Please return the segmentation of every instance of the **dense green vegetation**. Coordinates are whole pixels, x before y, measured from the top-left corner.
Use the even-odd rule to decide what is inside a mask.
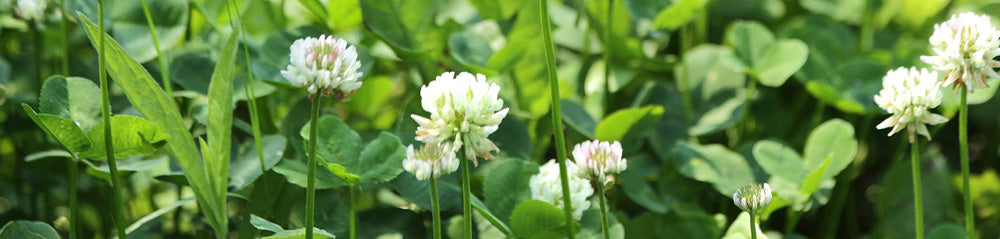
[[[444,238],[771,238],[1000,238],[1000,99],[994,96],[1000,81],[989,75],[958,78],[975,89],[966,95],[960,86],[936,84],[951,76],[922,57],[942,54],[930,40],[938,25],[965,11],[992,17],[992,26],[1000,26],[1000,2],[987,0],[183,0],[0,0],[0,225],[0,238],[233,238],[431,238],[439,233]],[[916,123],[889,137],[881,122],[890,116],[875,96],[888,86],[888,71],[902,67],[930,68],[941,101],[925,108],[948,121],[928,122],[928,138],[914,133]],[[332,74],[359,73],[360,89],[330,86],[309,93],[313,75],[302,83],[290,78],[297,58],[330,69],[311,53],[332,59],[354,56]],[[620,142],[616,152],[594,146],[593,155],[627,159],[627,168],[590,166],[578,147],[593,142]],[[295,40],[323,35],[343,40],[351,50],[324,45],[295,56]],[[403,165],[415,157],[449,158],[457,163],[433,170]],[[769,203],[734,205],[734,193]],[[914,201],[914,174],[924,197]],[[472,75],[447,75],[446,71],[482,74],[484,82]],[[766,196],[753,193],[763,189],[748,183],[767,183]],[[349,82],[354,76],[342,76],[333,82]],[[564,206],[562,198],[572,198],[573,208]],[[982,72],[996,72],[989,62]]]

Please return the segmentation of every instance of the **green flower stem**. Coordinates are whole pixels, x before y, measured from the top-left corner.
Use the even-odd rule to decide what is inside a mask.
[[[348,186],[349,196],[349,239],[356,239],[357,237],[356,213],[356,192],[355,194],[356,186]]]
[[[967,129],[968,131],[968,108],[967,99],[968,91],[963,88],[961,94],[959,126],[959,137],[961,164],[963,187],[964,210],[965,216],[967,238],[975,238],[975,227],[973,207],[970,188],[970,174],[969,163],[968,140]]]
[[[751,239],[757,239],[756,224],[756,217],[754,213],[749,213],[750,217],[750,223]],[[790,235],[788,234],[787,234],[785,235]]]
[[[306,220],[305,224],[306,234],[306,239],[312,239],[313,237],[315,198],[315,191],[316,159],[316,147],[318,139],[318,116],[320,113],[320,108],[322,96],[321,94],[311,95],[312,99],[312,106],[310,118],[310,130],[307,177],[306,212]]]
[[[915,219],[916,239],[924,239],[923,208],[921,174],[921,166],[919,146],[919,137],[917,140],[911,143],[911,160],[913,184],[915,215]]]
[[[163,81],[164,88],[168,96],[173,97],[173,92],[170,78],[169,74],[170,70],[168,66],[167,58],[161,50],[160,45],[158,40],[158,36],[155,29],[155,25],[148,7],[146,0],[140,0],[142,9],[144,13],[152,38],[153,46],[156,52],[159,59],[161,76],[161,80]]]
[[[121,184],[119,178],[114,151],[111,131],[112,127],[108,82],[106,69],[105,50],[105,38],[101,36],[98,44],[99,62],[99,75],[102,100],[102,118],[104,127],[105,153],[108,163],[112,185],[114,189],[113,196],[113,200],[115,210],[113,218],[117,230],[118,238],[126,238],[124,204],[121,192]],[[101,33],[105,32],[104,7],[105,5],[105,0],[98,0],[98,12],[99,30]]]
[[[557,159],[559,166],[565,217],[567,221],[573,221],[572,212],[572,201],[570,196],[569,181],[566,163],[567,156],[562,124],[559,87],[557,75],[554,46],[551,34],[551,21],[549,15],[547,0],[539,0],[540,19],[542,31],[543,43],[545,53],[547,78],[550,83],[551,97],[551,101],[552,127],[555,141],[554,145],[556,149]],[[574,239],[573,227],[567,227],[567,238]]]
[[[608,208],[607,210],[605,195],[605,191],[604,187],[603,182],[597,182],[597,192],[599,199],[601,215],[602,230],[603,238],[606,239],[610,239],[610,235],[607,214]]]
[[[788,208],[788,212],[787,217],[784,234],[786,235],[790,235],[794,230],[798,222],[802,215],[803,214],[791,208]]]
[[[463,210],[464,238],[468,239],[472,239],[472,226],[471,191],[471,182],[470,180],[471,176],[469,172],[469,163],[468,159],[462,159],[460,162],[462,171],[461,178]]]
[[[78,234],[77,229],[77,222],[78,218],[77,211],[78,204],[77,187],[77,183],[79,175],[77,164],[78,159],[75,154],[71,154],[72,160],[67,160],[67,168],[69,172],[69,189],[68,187],[69,201],[68,215],[69,221],[69,228],[68,235],[70,239],[76,239]]]
[[[432,215],[432,225],[433,239],[442,239],[441,230],[441,225],[440,210],[438,190],[437,183],[437,178],[431,177],[429,182],[430,186],[431,193]]]

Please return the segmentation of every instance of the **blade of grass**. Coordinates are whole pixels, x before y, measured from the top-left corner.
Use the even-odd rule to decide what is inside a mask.
[[[158,56],[161,69],[161,79],[166,92],[169,96],[173,97],[172,85],[169,74],[170,70],[168,67],[167,57],[163,53],[161,50],[160,45],[158,40],[158,36],[155,29],[155,25],[146,2],[146,0],[140,0],[142,9],[144,13],[152,38],[153,45]]]
[[[243,24],[241,14],[238,9],[232,1],[228,1],[236,13],[237,20],[235,24],[240,27],[244,57],[247,71],[244,80],[244,90],[247,97],[250,114],[252,131],[256,150],[261,167],[262,173],[266,171],[265,164],[263,160],[263,148],[261,138],[261,134],[258,110],[255,91],[253,83],[255,80],[252,71],[252,65],[250,61],[250,54],[247,46],[246,31],[245,25]],[[227,13],[229,10],[227,7]]]
[[[557,155],[557,160],[559,165],[565,217],[568,222],[574,221],[572,214],[573,211],[570,194],[569,183],[566,161],[566,155],[565,140],[563,132],[561,114],[560,97],[555,56],[554,44],[552,38],[551,21],[549,15],[547,0],[539,0],[540,18],[542,35],[545,54],[547,78],[550,83],[551,99],[552,128],[554,132],[555,144]],[[574,239],[574,234],[573,227],[567,227],[567,238]]]
[[[113,154],[112,134],[111,130],[104,130],[105,145],[105,152],[110,171],[110,175],[113,188],[113,203],[112,207],[114,208],[113,220],[116,227],[119,238],[126,238],[124,205],[122,197],[120,184],[116,161]],[[102,113],[102,119],[105,129],[112,129],[108,83],[106,70],[105,49],[106,41],[102,37],[98,44],[99,72],[99,77],[101,93]],[[99,32],[105,32],[104,10],[105,0],[98,0]]]

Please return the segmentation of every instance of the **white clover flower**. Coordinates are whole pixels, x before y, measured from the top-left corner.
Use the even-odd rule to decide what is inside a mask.
[[[1000,54],[1000,31],[993,27],[988,16],[967,12],[952,16],[949,20],[934,26],[934,30],[929,42],[933,46],[934,56],[921,56],[921,60],[929,64],[936,70],[947,72],[943,84],[950,85],[954,88],[963,87],[970,91],[974,89],[971,83],[975,82],[978,87],[987,88],[986,77],[1000,78],[993,68],[1000,67],[1000,62],[993,59]]]
[[[914,142],[916,133],[931,139],[925,124],[937,125],[948,121],[943,116],[929,112],[929,109],[937,107],[942,102],[942,95],[936,72],[931,72],[925,69],[907,68],[900,67],[887,73],[882,79],[883,89],[873,98],[877,105],[892,115],[876,126],[877,130],[892,127],[889,136],[907,128],[909,142]]]
[[[760,184],[751,183],[739,188],[733,195],[734,204],[742,210],[754,215],[760,212],[770,204],[772,197],[772,191],[768,183]]]
[[[426,180],[430,178],[438,178],[442,175],[451,173],[457,170],[459,166],[459,161],[455,156],[453,147],[447,144],[430,143],[432,144],[426,144],[415,150],[413,145],[409,145],[406,152],[407,156],[403,161],[403,168],[407,171],[415,175],[418,180]]]
[[[307,89],[311,97],[318,93],[333,97],[339,100],[349,100],[348,95],[362,86],[360,79],[363,75],[359,70],[361,66],[356,50],[353,46],[349,46],[345,40],[324,35],[318,38],[308,37],[296,40],[290,47],[290,62],[286,69],[280,72],[283,77],[295,86]]]
[[[416,134],[416,140],[428,143],[443,143],[450,142],[456,147],[464,147],[466,159],[477,163],[476,156],[488,159],[495,159],[491,152],[498,151],[497,146],[487,137],[498,130],[498,126],[510,109],[503,107],[503,100],[499,98],[499,86],[493,83],[486,82],[484,75],[480,74],[473,75],[466,72],[459,73],[456,77],[455,72],[445,72],[427,85],[423,86],[420,91],[422,108],[430,113],[430,117],[426,118],[415,114],[410,116],[419,124]]]
[[[564,208],[560,172],[559,167],[555,160],[551,160],[540,168],[539,172],[531,177],[529,182],[531,193],[531,198],[549,203],[559,208]],[[573,216],[576,220],[580,220],[584,211],[589,208],[591,204],[588,200],[594,193],[589,180],[582,178],[575,174],[575,167],[572,161],[566,160],[569,177],[570,198],[572,203]]]
[[[572,154],[578,168],[577,172],[581,177],[586,178],[607,184],[613,181],[615,175],[627,169],[627,159],[622,157],[622,145],[617,141],[611,142],[594,140],[592,141],[584,141],[574,146]]]
[[[46,0],[17,0],[17,9],[22,18],[29,21],[34,20],[40,21],[44,19],[44,12],[47,6]]]

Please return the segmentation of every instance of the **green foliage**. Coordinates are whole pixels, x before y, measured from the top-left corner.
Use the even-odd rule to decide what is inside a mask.
[[[491,206],[493,213],[502,220],[509,223],[509,219],[512,212],[519,203],[531,198],[531,193],[529,185],[529,181],[531,176],[539,173],[539,166],[532,162],[527,162],[522,160],[512,159],[504,162],[492,170],[483,183],[484,197]]]
[[[739,215],[726,231],[725,235],[721,238],[726,239],[748,239],[752,238],[751,233],[751,226],[756,227],[757,238],[762,239],[767,239],[769,238],[759,226],[757,222],[751,222],[749,213],[743,212],[739,214]]]
[[[287,230],[276,224],[259,217],[256,215],[251,215],[251,224],[258,229],[273,232],[274,234],[261,238],[276,239],[301,239],[306,237],[305,230],[304,228]],[[335,238],[334,235],[322,229],[314,228],[313,233],[313,238],[322,239],[331,238]]]
[[[39,110],[44,113],[50,114],[62,118],[70,119],[76,122],[81,130],[88,131],[98,122],[100,111],[100,89],[91,81],[87,79],[78,77],[70,77],[54,76],[45,81],[39,97]]]
[[[98,31],[96,0],[49,1],[42,20],[25,20],[24,10],[13,0],[0,6],[0,158],[5,159],[0,175],[0,217],[10,221],[0,232],[0,238],[102,237],[112,223],[103,213],[110,198],[103,181],[110,179],[103,146],[113,143],[119,169],[128,182],[129,236],[139,238],[304,238],[305,146],[310,139],[318,142],[322,168],[317,174],[316,237],[346,236],[348,207],[358,212],[359,238],[427,238],[430,234],[430,185],[402,169],[406,145],[418,146],[412,114],[426,114],[421,104],[421,87],[445,71],[481,73],[498,86],[508,114],[488,138],[498,146],[497,160],[481,161],[471,172],[471,203],[479,216],[470,219],[481,228],[497,229],[474,233],[483,238],[562,238],[567,227],[575,227],[575,238],[603,238],[596,196],[577,223],[564,220],[562,208],[531,200],[531,180],[543,162],[557,157],[555,147],[569,149],[583,140],[620,140],[629,169],[617,175],[607,193],[611,238],[749,238],[750,219],[732,204],[732,191],[748,182],[770,183],[774,199],[759,217],[760,238],[913,238],[914,225],[912,181],[905,137],[885,137],[887,131],[874,129],[887,116],[872,100],[887,70],[902,67],[928,67],[919,57],[933,54],[928,40],[934,25],[966,10],[999,18],[1000,4],[988,1],[912,0],[637,0],[597,1],[465,0],[170,0],[148,1],[163,55],[157,54],[139,1],[106,0],[106,34]],[[344,39],[357,50],[364,85],[343,102],[322,104],[318,139],[306,137],[310,101],[305,90],[293,86],[281,73],[290,64],[290,45],[298,39],[326,35]],[[1000,100],[993,99],[1000,84],[988,79],[989,87],[969,93],[972,183],[977,237],[1000,237],[1000,180],[996,175]],[[934,139],[920,141],[927,238],[964,238],[957,171],[956,120],[928,128]],[[440,202],[448,236],[461,236],[459,174],[451,173],[438,178]],[[553,128],[541,22],[551,20],[556,77],[563,129]],[[96,47],[99,39],[105,39],[113,129],[99,125]],[[952,118],[959,108],[959,92],[945,87],[941,106],[930,111]],[[63,223],[69,209],[79,214],[74,233]],[[173,96],[163,92],[163,70],[171,74]],[[77,186],[78,207],[67,206],[70,186]],[[255,104],[248,103],[247,82],[255,88]],[[356,189],[353,206],[348,204],[346,185]],[[556,145],[554,134],[565,134],[566,144]],[[113,142],[104,142],[104,130],[111,130]],[[48,158],[78,159],[74,162],[42,160]],[[76,181],[68,173],[87,172]],[[160,69],[159,59],[169,63],[169,69]]]
[[[113,116],[111,120],[113,127],[111,131],[114,148],[114,158],[120,158],[148,154],[154,152],[161,146],[165,144],[169,136],[157,128],[150,122],[141,118],[130,116]],[[103,124],[98,124],[92,129],[87,134],[90,140],[92,147],[80,153],[79,157],[88,159],[99,160],[106,160],[104,135],[105,129]]]
[[[512,232],[519,238],[551,238],[558,237],[565,234],[566,227],[576,227],[576,222],[567,222],[561,209],[542,201],[534,200],[528,200],[518,204],[511,213],[510,219]]]
[[[776,189],[774,190],[778,197],[793,205],[795,210],[804,211],[827,203],[832,189],[833,178],[854,161],[858,148],[858,143],[854,138],[854,130],[851,125],[841,119],[833,119],[818,126],[809,135],[805,144],[805,154],[801,156],[793,149],[776,141],[766,140],[757,142],[753,148],[753,157],[763,170],[770,174],[770,182]],[[787,205],[780,203],[775,203],[765,210],[765,214]]]
[[[0,229],[0,238],[7,239],[56,239],[60,238],[56,231],[49,225],[41,222],[29,221],[10,221]]]
[[[402,161],[405,157],[405,150],[400,141],[396,136],[386,133],[382,133],[375,139],[367,144],[363,149],[360,147],[361,139],[359,135],[338,118],[333,116],[325,116],[319,119],[319,131],[318,135],[322,137],[317,144],[317,154],[325,163],[326,168],[339,178],[350,185],[356,185],[360,183],[380,183],[390,181],[402,172]],[[309,140],[309,130],[308,125],[301,130],[300,134],[305,140]]]
[[[720,145],[698,145],[682,142],[675,146],[673,153],[674,163],[680,173],[690,178],[704,182],[711,183],[718,192],[725,196],[730,196],[740,187],[748,182],[752,182],[756,181],[749,165],[743,156],[731,151]]]

